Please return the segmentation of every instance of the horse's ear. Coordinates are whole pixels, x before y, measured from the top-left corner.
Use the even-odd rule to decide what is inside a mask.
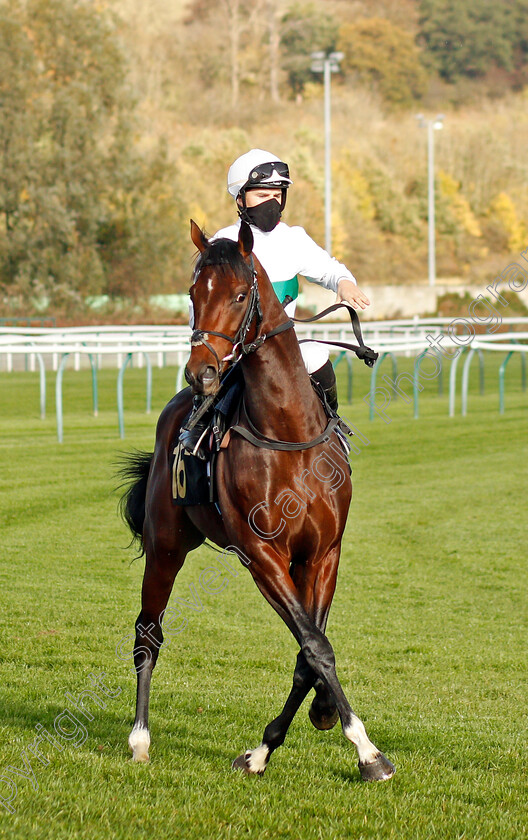
[[[191,238],[194,244],[201,253],[208,247],[209,243],[203,232],[195,222],[191,218],[190,222],[191,226]]]
[[[238,247],[241,254],[244,258],[248,257],[251,253],[253,248],[254,240],[250,225],[246,222],[242,220],[240,226],[238,241]]]

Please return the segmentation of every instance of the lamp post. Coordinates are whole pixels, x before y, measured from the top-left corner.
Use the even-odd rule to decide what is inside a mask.
[[[434,131],[443,129],[444,114],[439,114],[433,119],[425,119],[422,114],[418,114],[416,118],[419,122],[420,127],[427,127],[428,153],[428,268],[429,286],[434,287],[436,280],[435,226],[435,204],[434,181]]]
[[[339,63],[345,55],[341,52],[326,53],[322,51],[311,53],[312,64],[310,69],[315,73],[323,72],[324,88],[324,116],[325,138],[325,248],[331,254],[331,194],[332,190],[331,177],[331,89],[330,85],[331,73],[339,72]]]

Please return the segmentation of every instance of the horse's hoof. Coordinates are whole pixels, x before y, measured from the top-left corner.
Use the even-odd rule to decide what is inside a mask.
[[[248,766],[245,753],[235,759],[232,763],[232,770],[242,770],[245,774],[250,775],[251,773]]]
[[[332,714],[327,716],[323,715],[317,716],[313,708],[313,702],[309,709],[309,718],[314,727],[319,730],[329,730],[334,727],[339,719],[339,714],[336,708]]]
[[[383,753],[380,753],[375,760],[367,764],[362,764],[361,761],[358,765],[360,771],[361,777],[363,781],[384,781],[390,779],[395,774],[396,770],[395,766],[386,758]]]
[[[150,756],[146,750],[134,750],[132,753],[132,761],[139,764],[145,764],[150,760]]]
[[[150,736],[147,729],[141,727],[133,729],[129,737],[128,742],[129,748],[132,752],[132,761],[138,763],[145,763],[149,761]]]
[[[251,762],[252,754],[257,751],[247,751],[243,754],[239,756],[232,762],[232,770],[242,770],[247,775],[256,775],[263,776],[267,765],[259,763]]]
[[[145,763],[150,761],[149,753],[150,739],[148,742],[140,740],[136,741],[130,739],[129,742],[129,747],[132,752],[132,762],[139,763]]]

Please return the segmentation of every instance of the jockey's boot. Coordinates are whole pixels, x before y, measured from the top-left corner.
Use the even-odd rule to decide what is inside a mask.
[[[207,460],[207,451],[203,445],[209,425],[210,418],[210,413],[208,410],[202,418],[190,429],[183,425],[180,432],[179,440],[184,448],[191,453],[202,460]],[[204,401],[205,397],[201,395],[195,395],[193,399],[193,406],[191,414],[187,421],[187,425],[189,424]]]
[[[333,412],[337,413],[338,407],[338,403],[337,386],[335,372],[331,362],[329,360],[320,368],[310,375],[322,388],[329,406]]]

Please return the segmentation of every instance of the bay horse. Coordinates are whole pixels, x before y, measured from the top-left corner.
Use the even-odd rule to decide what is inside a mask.
[[[140,543],[146,558],[134,653],[137,676],[136,718],[128,741],[135,762],[149,760],[148,710],[151,676],[163,638],[162,621],[176,576],[189,552],[209,539],[222,549],[234,550],[248,568],[259,590],[284,621],[299,645],[292,687],[281,713],[265,727],[261,744],[236,758],[232,766],[249,774],[263,774],[273,751],[283,743],[290,724],[310,689],[316,689],[308,717],[317,729],[331,729],[340,717],[344,736],[356,746],[362,780],[389,780],[396,768],[368,738],[364,725],[352,709],[336,676],[334,652],[324,632],[335,589],[341,544],[352,494],[348,463],[330,492],[318,479],[328,478],[328,465],[335,464],[338,439],[307,374],[294,330],[263,268],[252,253],[253,239],[250,227],[242,221],[238,241],[223,239],[210,242],[192,220],[191,237],[199,252],[190,293],[194,309],[194,329],[185,377],[191,386],[177,394],[162,411],[158,422],[154,452],[131,455],[124,471],[132,481],[122,500],[124,517]],[[229,444],[218,452],[216,467],[217,504],[175,506],[172,496],[171,454],[183,423],[190,411],[193,395],[217,394],[225,370],[238,363],[244,380],[244,398],[237,432],[231,430]]]

